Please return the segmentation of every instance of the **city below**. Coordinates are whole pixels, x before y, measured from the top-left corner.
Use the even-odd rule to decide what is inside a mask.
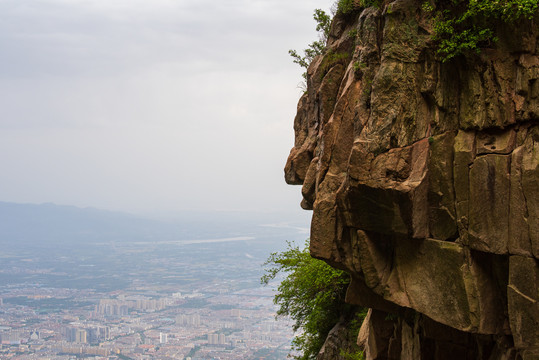
[[[272,304],[277,283],[264,287],[260,283],[264,261],[271,252],[282,250],[287,241],[302,242],[306,236],[306,229],[288,223],[257,225],[253,221],[232,226],[215,225],[210,232],[226,236],[212,238],[207,229],[198,237],[182,240],[125,241],[121,239],[77,242],[37,242],[31,246],[20,241],[5,249],[0,256],[3,265],[0,271],[0,358],[7,359],[161,359],[209,360],[258,359],[277,360],[286,359],[291,350],[292,326],[290,320],[276,317],[276,305]],[[190,230],[191,237],[196,233],[196,223]]]

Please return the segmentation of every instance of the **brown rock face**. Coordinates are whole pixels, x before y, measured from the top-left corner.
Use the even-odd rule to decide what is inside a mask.
[[[354,325],[350,322],[355,314],[349,314],[352,316],[346,316],[340,319],[340,321],[332,328],[327,337],[322,348],[318,354],[315,360],[349,360],[352,353],[357,352],[357,339],[355,339],[350,327]]]
[[[349,272],[352,280],[347,296],[348,301],[372,309],[360,335],[368,359],[539,359],[539,29],[533,21],[523,23],[517,31],[501,30],[496,48],[484,50],[480,55],[459,58],[449,63],[437,62],[432,42],[432,20],[417,0],[383,1],[381,8],[365,8],[344,16],[338,14],[334,20],[326,54],[315,59],[308,70],[308,90],[300,100],[294,124],[296,139],[285,168],[285,180],[291,184],[302,184],[303,208],[313,210],[310,254]]]

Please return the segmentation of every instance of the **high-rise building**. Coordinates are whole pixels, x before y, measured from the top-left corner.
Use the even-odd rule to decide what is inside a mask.
[[[168,335],[165,333],[160,333],[160,343],[162,344],[166,344],[168,341]]]
[[[118,315],[121,316],[127,316],[128,314],[128,306],[126,305],[120,305],[118,309]]]
[[[101,326],[97,328],[98,338],[98,339],[103,340],[109,340],[110,338],[110,328],[107,326]]]
[[[207,335],[208,339],[208,344],[211,345],[222,345],[226,344],[226,336],[223,334],[209,334]]]
[[[8,331],[4,331],[0,332],[0,343],[5,344],[20,344],[23,337],[22,331],[18,330],[6,330]]]
[[[75,342],[80,343],[87,343],[87,334],[86,330],[82,329],[76,329],[75,338]]]
[[[219,343],[219,335],[217,334],[208,334],[208,344],[211,345],[215,345]]]
[[[192,326],[196,327],[200,326],[201,322],[199,314],[182,314],[176,316],[176,322],[178,325],[185,326]]]
[[[128,311],[129,307],[134,307],[136,303],[122,300],[108,299],[102,299],[96,307],[96,314],[99,314],[109,316],[124,316],[128,315]]]
[[[109,340],[110,336],[110,328],[107,326],[95,326],[86,329],[87,335],[87,341],[90,343],[97,343],[101,341]]]
[[[65,337],[67,342],[75,342],[76,334],[76,330],[78,329],[71,327],[64,327],[62,330],[62,332]]]
[[[62,331],[66,338],[66,341],[70,342],[83,343],[88,343],[89,338],[87,330],[83,329],[79,329],[75,327],[66,327],[62,329]]]

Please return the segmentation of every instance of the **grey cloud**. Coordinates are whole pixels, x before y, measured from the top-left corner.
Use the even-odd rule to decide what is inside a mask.
[[[243,1],[211,2],[207,1],[187,2],[151,1],[139,9],[140,2],[119,2],[122,6],[101,9],[91,6],[92,2],[23,1],[10,1],[0,4],[0,34],[0,45],[4,50],[4,66],[0,68],[0,76],[77,75],[100,75],[113,73],[123,69],[144,67],[153,62],[181,62],[186,66],[201,59],[216,66],[227,67],[241,67],[250,66],[255,68],[279,48],[274,39],[293,37],[297,26],[294,8],[282,12],[283,2]],[[144,11],[150,2],[152,11]],[[250,56],[245,57],[246,50]]]
[[[291,62],[287,52],[289,48],[300,48],[315,37],[312,9],[331,5],[328,1],[252,0],[211,1],[205,0],[5,0],[0,2],[0,110],[0,151],[7,155],[0,158],[0,167],[6,170],[0,180],[0,200],[21,202],[52,202],[123,210],[168,209],[249,209],[261,207],[267,209],[297,208],[300,190],[284,185],[282,167],[293,141],[292,122],[299,91],[294,87],[300,79],[301,69]]]

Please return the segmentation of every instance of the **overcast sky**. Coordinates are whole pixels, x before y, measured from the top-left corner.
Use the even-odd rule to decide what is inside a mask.
[[[0,0],[0,167],[0,201],[37,203],[50,202],[140,213],[164,212],[182,210],[248,210],[279,211],[299,209],[300,188],[286,185],[283,178],[283,168],[293,141],[293,118],[301,91],[297,88],[302,71],[287,54],[288,48],[302,49],[317,36],[312,15],[314,8],[329,10],[332,0]]]

